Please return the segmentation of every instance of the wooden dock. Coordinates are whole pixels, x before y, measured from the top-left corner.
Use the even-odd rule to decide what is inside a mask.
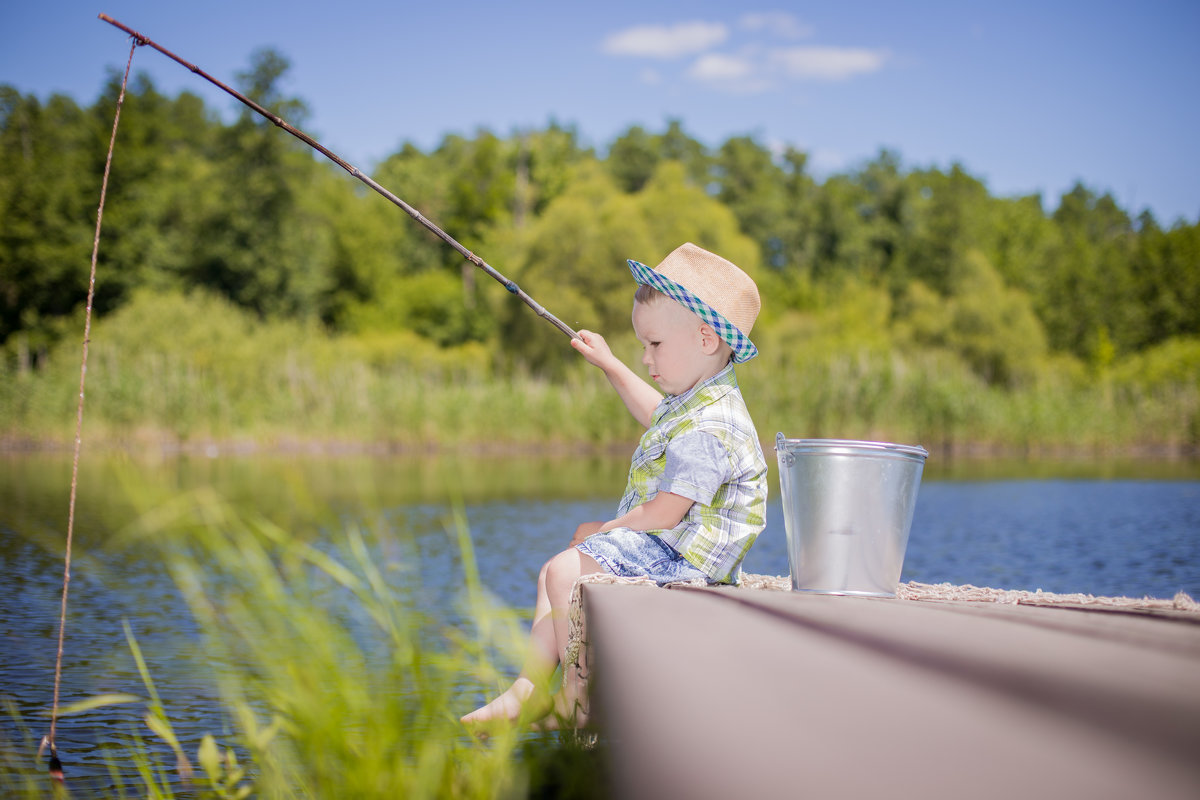
[[[890,798],[1200,798],[1200,614],[1168,611],[886,599],[730,588],[674,588],[596,583],[581,586],[592,691],[592,717],[607,742],[616,796],[624,798]]]

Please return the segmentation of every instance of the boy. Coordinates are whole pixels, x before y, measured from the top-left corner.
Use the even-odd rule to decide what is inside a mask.
[[[766,464],[756,432],[738,388],[732,365],[753,358],[758,351],[748,337],[761,305],[754,280],[732,263],[689,242],[678,248],[653,269],[633,260],[628,262],[638,287],[632,314],[633,330],[643,346],[643,362],[662,394],[614,356],[602,336],[585,330],[570,342],[588,362],[602,369],[632,415],[647,428],[633,457],[627,487],[614,520],[579,525],[569,549],[551,558],[541,569],[531,635],[531,653],[521,674],[501,696],[461,719],[468,724],[544,716],[551,707],[525,707],[540,686],[543,690],[565,653],[568,631],[567,606],[574,583],[582,575],[606,571],[620,575],[649,577],[659,584],[702,578],[709,583],[737,583],[741,561],[764,526],[767,487]],[[562,703],[573,710],[578,687],[564,679]]]

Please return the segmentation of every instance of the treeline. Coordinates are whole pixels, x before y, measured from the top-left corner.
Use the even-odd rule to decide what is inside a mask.
[[[654,263],[678,244],[690,240],[725,255],[756,276],[766,302],[755,337],[776,348],[777,381],[819,350],[838,357],[889,354],[969,373],[983,390],[1036,391],[1040,381],[1064,379],[1091,386],[1124,374],[1128,385],[1167,382],[1185,392],[1183,425],[1200,428],[1192,411],[1200,361],[1200,220],[1163,226],[1147,212],[1134,219],[1111,198],[1078,184],[1050,209],[1040,196],[996,197],[962,166],[910,168],[888,150],[854,170],[818,181],[801,150],[773,151],[751,136],[730,138],[711,150],[671,120],[660,133],[632,126],[599,154],[571,127],[447,136],[430,152],[405,143],[376,167],[372,176],[510,277],[569,325],[602,331],[619,342],[627,329],[631,288],[625,258]],[[266,324],[282,320],[362,343],[383,342],[479,366],[492,376],[561,376],[575,364],[562,336],[407,216],[288,135],[247,111],[228,124],[192,93],[164,97],[145,76],[137,76],[125,100],[104,217],[95,308],[102,319],[147,295],[214,294]],[[43,100],[0,86],[0,346],[7,375],[34,374],[50,359],[60,338],[75,332],[84,300],[101,174],[119,83],[114,75],[99,100],[87,109],[60,95]],[[277,91],[288,61],[273,51],[261,51],[239,77],[240,89],[302,128],[305,105]],[[370,364],[413,360],[368,347]],[[1194,443],[1200,430],[1178,434]]]

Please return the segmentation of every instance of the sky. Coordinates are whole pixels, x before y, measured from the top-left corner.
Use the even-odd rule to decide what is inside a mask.
[[[219,0],[185,3],[157,0],[0,0],[0,81],[43,100],[58,92],[89,106],[100,96],[110,71],[123,69],[130,48],[125,34],[97,18],[103,12],[232,86],[257,49],[271,46],[292,62],[282,90],[305,101],[310,113],[299,127],[355,166],[368,170],[407,141],[429,151],[450,132],[470,137],[483,128],[502,136],[555,122],[576,128],[582,142],[601,153],[632,124],[660,133],[675,118],[689,135],[714,148],[732,136],[749,136],[780,153],[788,145],[809,153],[809,169],[818,179],[859,168],[885,148],[897,153],[904,169],[962,167],[999,196],[1041,195],[1048,212],[1077,181],[1136,215],[1148,209],[1163,226],[1200,219],[1200,2],[1193,0],[1010,0],[1005,2],[844,0],[823,2],[610,0],[606,2],[439,2]],[[138,48],[132,64],[167,95],[189,90],[230,119],[237,102],[151,48]]]

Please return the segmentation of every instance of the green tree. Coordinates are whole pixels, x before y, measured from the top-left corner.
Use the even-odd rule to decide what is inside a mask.
[[[596,165],[583,164],[565,192],[549,204],[544,214],[512,244],[506,247],[508,276],[571,328],[589,328],[615,340],[629,328],[628,315],[633,293],[625,259],[651,252],[652,238],[636,197],[620,192],[613,179]],[[504,350],[513,360],[538,372],[558,373],[571,355],[563,335],[538,317],[516,298],[501,292],[496,295]]]
[[[511,223],[516,179],[510,144],[501,140],[489,131],[481,130],[472,141],[456,136],[445,137],[435,156],[443,163],[449,186],[446,220],[447,232],[470,249],[477,249],[489,228]]]
[[[205,212],[222,202],[223,191],[211,181],[211,154],[221,127],[196,95],[185,92],[172,100],[160,94],[148,77],[139,73],[131,82],[123,107],[106,200],[99,263],[100,277],[97,287],[97,309],[103,314],[123,304],[137,287],[183,288],[195,251],[194,247]],[[118,77],[113,75],[104,95],[91,111],[97,128],[110,127],[120,87]],[[95,162],[102,166],[102,154],[96,153]]]
[[[777,269],[783,267],[787,259],[784,235],[787,201],[786,175],[776,165],[769,150],[750,137],[735,137],[727,140],[721,145],[715,160],[716,184],[718,188],[717,198],[735,214],[742,231],[757,242],[766,262]]]
[[[851,176],[835,175],[825,181],[813,204],[809,251],[811,255],[809,271],[815,281],[837,283],[847,276],[873,280],[881,275],[880,253],[873,245],[869,221],[871,214],[869,196],[864,187]]]
[[[627,192],[636,192],[643,188],[662,161],[676,161],[683,165],[687,175],[694,184],[703,189],[708,187],[711,160],[704,146],[685,132],[679,119],[671,119],[664,134],[650,134],[640,125],[632,126],[610,145],[606,163],[621,189]]]
[[[102,163],[106,136],[70,98],[54,94],[44,104],[31,96],[21,96],[14,86],[0,86],[0,343],[18,331],[25,332],[25,351],[43,355],[56,337],[57,321],[74,311],[86,298],[99,185],[96,162]]]
[[[610,145],[606,162],[619,187],[626,192],[634,192],[640,190],[650,178],[659,160],[659,153],[654,137],[638,124],[631,127]]]
[[[985,186],[956,163],[948,173],[935,169],[914,171],[908,178],[907,200],[910,206],[909,219],[911,234],[905,246],[902,269],[898,270],[902,283],[909,278],[921,280],[938,291],[946,293],[959,278],[955,273],[960,269],[969,269],[966,258],[967,252],[984,248],[987,242],[986,234],[990,210],[990,199]]]
[[[689,182],[703,190],[708,190],[711,179],[712,159],[706,147],[683,129],[682,121],[676,118],[670,118],[666,130],[657,138],[660,161],[675,161],[682,165]]]
[[[999,274],[980,251],[972,249],[955,269],[955,277],[948,294],[943,295],[919,280],[910,282],[897,309],[897,328],[901,335],[920,346],[946,349],[957,353],[975,373],[991,384],[1013,386],[1028,383],[1037,373],[1047,353],[1046,338],[1028,295],[1021,291],[1005,286]]]
[[[440,157],[425,154],[413,144],[406,141],[399,150],[386,158],[372,174],[377,181],[445,230],[450,213],[449,185],[445,179],[446,169]],[[395,223],[399,226],[411,226],[417,235],[405,238],[402,251],[397,252],[399,274],[408,274],[447,265],[446,245],[438,238],[411,219],[400,216]],[[446,230],[451,236],[455,236],[455,230]],[[396,209],[397,214],[404,214],[400,209]]]
[[[1135,253],[1132,255],[1135,299],[1145,311],[1145,327],[1143,333],[1133,344],[1140,349],[1163,342],[1173,337],[1200,335],[1200,222],[1190,225],[1181,222],[1167,232],[1159,228],[1151,217],[1143,217]]]
[[[799,309],[812,307],[817,300],[817,294],[814,290],[814,266],[817,260],[817,200],[822,190],[807,170],[807,154],[789,146],[783,153],[779,166],[781,174],[783,214],[776,237],[769,238],[763,254],[764,262],[779,279],[773,289],[775,298],[782,306]]]
[[[1144,309],[1136,302],[1132,269],[1135,236],[1129,216],[1117,207],[1110,195],[1099,196],[1078,183],[1072,190],[1063,196],[1059,207],[1053,214],[1061,243],[1050,259],[1038,308],[1052,346],[1094,362],[1114,346],[1117,353],[1130,351],[1136,343],[1145,339]]]
[[[1035,296],[1044,292],[1045,277],[1052,268],[1052,259],[1060,244],[1058,227],[1044,212],[1039,194],[1011,199],[996,199],[991,202],[987,226],[988,240],[984,251],[1007,285],[1024,290]]]
[[[517,178],[517,195],[514,199],[514,224],[521,227],[529,215],[539,215],[544,212],[549,203],[567,189],[573,167],[585,160],[594,159],[594,154],[580,145],[577,131],[572,127],[563,127],[553,120],[545,130],[521,132],[517,136],[517,150],[514,168]],[[522,183],[525,193],[522,197]]]
[[[301,201],[303,196],[332,175],[330,166],[316,163],[307,147],[247,110],[237,122],[223,131],[216,145],[214,179],[225,192],[221,203],[210,208],[200,227],[196,256],[188,269],[188,282],[212,288],[238,304],[264,314],[315,319],[325,315],[319,300],[330,292],[328,227],[322,224],[320,211]],[[270,49],[254,53],[250,70],[239,75],[239,82],[247,96],[291,122],[304,120],[304,107],[301,101],[282,97],[278,85],[287,68],[287,60]]]
[[[691,242],[721,255],[739,266],[754,277],[759,277],[760,254],[754,241],[741,233],[737,218],[731,210],[690,181],[684,164],[677,161],[666,161],[661,164],[641,192],[636,194],[640,214],[651,237],[651,248],[648,253],[628,256],[653,264],[684,243]]]
[[[584,164],[568,191],[555,200],[514,250],[514,278],[532,295],[567,324],[604,333],[621,357],[632,358],[629,316],[635,287],[625,263],[628,258],[654,264],[687,240],[717,252],[757,277],[759,272],[759,254],[754,242],[740,233],[735,216],[718,201],[691,183],[681,162],[668,160],[661,165],[639,193],[623,193],[603,170]],[[571,355],[561,335],[516,300],[507,301],[502,312],[502,335],[507,351],[521,354],[518,360],[536,371],[557,372]]]

